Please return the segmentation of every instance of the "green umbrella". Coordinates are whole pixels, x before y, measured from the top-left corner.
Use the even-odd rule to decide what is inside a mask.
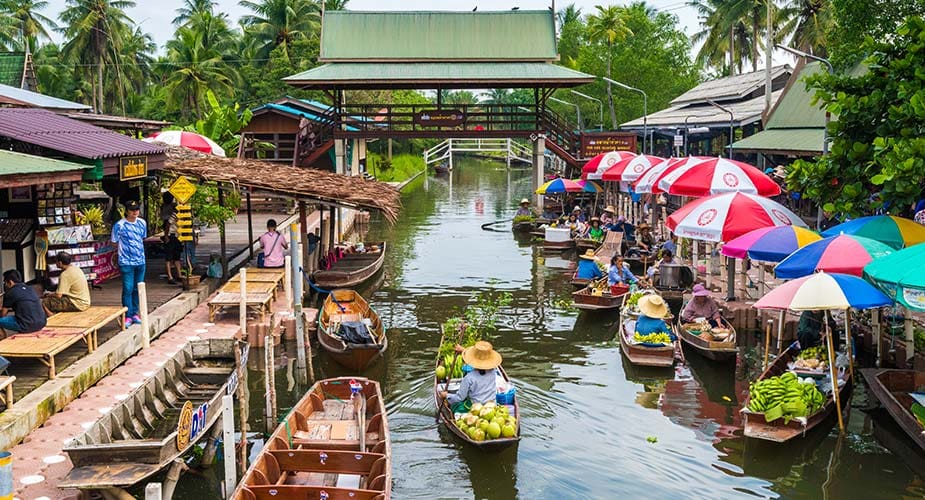
[[[874,260],[863,268],[863,276],[883,290],[886,294],[897,302],[912,310],[925,312],[925,244],[919,244]]]

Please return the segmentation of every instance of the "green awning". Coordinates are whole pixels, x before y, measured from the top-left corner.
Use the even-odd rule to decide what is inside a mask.
[[[442,85],[462,88],[570,87],[594,82],[594,76],[549,63],[539,62],[518,62],[502,63],[496,62],[466,63],[366,63],[344,62],[326,64],[283,79],[291,85],[304,88],[321,87],[338,87],[348,89],[377,88],[432,88]]]
[[[0,188],[18,187],[44,183],[77,181],[81,180],[83,171],[93,167],[88,165],[43,157],[30,155],[0,149]]]
[[[792,129],[771,129],[762,131],[733,143],[732,148],[739,152],[752,152],[783,155],[806,156],[821,154],[824,135],[824,130],[820,128],[794,128]]]

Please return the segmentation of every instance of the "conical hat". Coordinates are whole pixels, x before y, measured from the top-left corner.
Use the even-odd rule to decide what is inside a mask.
[[[488,370],[493,369],[501,365],[502,361],[502,356],[492,348],[492,344],[486,341],[478,341],[473,346],[466,348],[462,354],[462,357],[465,363],[471,366],[475,369],[484,370]]]
[[[660,295],[654,294],[649,294],[640,298],[638,302],[638,307],[642,313],[644,315],[651,318],[662,319],[668,315],[668,307],[664,300]]]

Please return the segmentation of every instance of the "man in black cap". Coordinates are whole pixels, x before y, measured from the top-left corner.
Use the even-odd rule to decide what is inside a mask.
[[[146,269],[146,260],[144,248],[144,240],[147,236],[147,224],[145,220],[139,217],[140,209],[139,203],[134,200],[130,200],[125,203],[125,216],[113,226],[111,241],[117,246],[119,267],[122,277],[122,305],[128,309],[126,315],[125,324],[126,328],[133,323],[141,323],[139,306],[138,283],[144,281]]]

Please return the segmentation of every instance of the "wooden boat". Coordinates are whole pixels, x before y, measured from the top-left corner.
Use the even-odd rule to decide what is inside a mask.
[[[391,452],[387,415],[379,385],[376,381],[358,377],[343,377],[321,380],[314,384],[267,440],[265,445],[244,475],[233,495],[234,500],[299,499],[332,499],[385,500],[391,496]],[[355,388],[357,396],[352,396],[351,385]]]
[[[597,249],[603,243],[589,238],[575,238],[575,243],[576,247],[579,251],[591,249]]]
[[[355,371],[362,371],[385,352],[388,346],[388,340],[379,316],[363,297],[354,290],[339,289],[333,291],[326,297],[319,315],[318,340],[320,345],[338,364]],[[364,323],[374,343],[362,344],[345,342],[338,334],[340,327],[346,323],[355,324]]]
[[[617,309],[622,305],[624,296],[629,293],[629,287],[625,287],[624,292],[614,296],[608,286],[601,295],[595,295],[592,291],[592,285],[589,285],[582,289],[572,293],[573,302],[576,308],[584,310],[596,310]]]
[[[744,432],[747,437],[782,443],[804,435],[836,413],[836,407],[833,396],[829,395],[822,407],[816,412],[808,417],[805,425],[799,421],[795,419],[786,424],[780,419],[770,423],[766,422],[763,413],[756,413],[748,410],[750,396],[747,396],[743,405],[742,413],[744,417]],[[780,375],[788,371],[788,363],[794,360],[796,356],[794,349],[787,349],[760,375],[759,380]],[[840,398],[843,410],[850,406],[850,398],[852,391],[852,382],[849,377],[840,388]]]
[[[695,352],[709,359],[717,361],[728,361],[734,359],[737,353],[737,334],[735,329],[731,323],[723,319],[723,324],[725,328],[729,330],[728,335],[724,337],[725,341],[717,338],[713,340],[708,340],[700,337],[700,331],[692,328],[688,328],[688,324],[684,323],[679,316],[678,321],[677,329],[679,337],[682,341],[693,348]]]
[[[521,221],[519,222],[512,222],[512,231],[517,232],[528,232],[532,231],[535,226],[535,222],[531,221]]]
[[[346,288],[355,287],[367,280],[377,273],[382,267],[386,253],[386,242],[381,242],[364,243],[365,249],[378,248],[378,251],[368,251],[364,253],[353,253],[347,254],[332,265],[331,269],[315,271],[312,275],[313,282],[318,286],[324,289]]]
[[[912,370],[886,369],[866,369],[861,370],[870,390],[896,422],[905,432],[921,449],[925,451],[925,430],[911,411],[911,407],[915,401],[910,394],[918,392],[925,387],[925,372],[919,372]]]
[[[236,387],[235,361],[236,342],[232,339],[215,339],[191,342],[159,368],[156,373],[82,433],[73,438],[63,449],[74,466],[58,486],[91,490],[127,487],[143,481],[161,470],[186,453],[200,440],[209,434],[209,430],[222,414],[221,398]]]
[[[627,317],[622,320],[619,334],[621,350],[626,356],[632,364],[641,366],[664,367],[671,367],[674,365],[676,352],[679,349],[677,340],[670,345],[654,346],[648,346],[640,344],[635,344],[630,341],[635,333],[636,317]],[[666,321],[667,324],[677,333],[676,328],[670,321]]]
[[[518,443],[521,437],[519,405],[515,394],[512,405],[508,405],[510,412],[516,419],[517,423],[514,437],[508,438],[500,438],[481,441],[475,441],[468,434],[464,432],[456,425],[454,416],[450,407],[440,396],[440,392],[446,390],[451,394],[456,392],[462,379],[450,379],[448,385],[446,380],[439,380],[434,376],[434,397],[439,419],[445,425],[447,429],[464,442],[481,450],[489,452],[495,452],[500,451]],[[502,367],[500,365],[497,369],[500,376],[506,383],[510,383],[510,379]],[[443,364],[442,358],[437,360],[435,369]],[[445,341],[445,332],[440,344]],[[462,363],[461,355],[457,362]]]

